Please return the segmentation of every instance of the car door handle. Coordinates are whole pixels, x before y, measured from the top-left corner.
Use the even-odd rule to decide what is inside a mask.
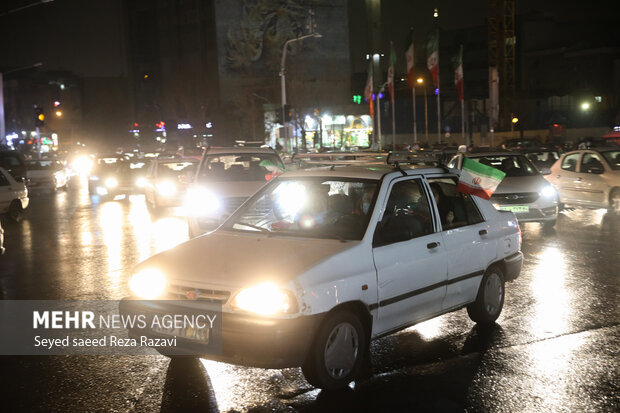
[[[480,230],[479,233],[478,231],[479,235],[483,236],[481,235],[485,235],[489,232],[485,229]]]
[[[432,243],[428,243],[427,246],[428,249],[432,249],[436,248],[441,244],[438,242],[430,242]]]

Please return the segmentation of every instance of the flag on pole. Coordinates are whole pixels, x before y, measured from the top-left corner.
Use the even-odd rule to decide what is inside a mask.
[[[364,92],[364,96],[369,105],[369,112],[371,117],[374,117],[374,113],[373,90],[373,74],[372,59],[369,63],[367,81]]]
[[[454,80],[455,84],[458,94],[459,101],[462,101],[464,99],[463,94],[463,72],[462,61],[463,51],[463,47],[461,44],[458,54],[453,58],[454,70],[455,70],[454,75]]]
[[[390,44],[390,65],[388,69],[387,87],[391,97],[391,100],[394,101],[394,67],[396,60],[396,54],[394,50],[392,42]]]
[[[408,46],[405,52],[407,68],[407,81],[410,88],[415,88],[414,61],[414,56],[413,33],[413,29],[411,29],[408,36],[407,43]]]
[[[465,158],[457,187],[457,191],[467,194],[475,195],[488,200],[494,192],[506,174],[500,170],[480,163],[471,159]]]
[[[439,49],[438,51],[439,43],[438,29],[439,28],[435,27],[428,33],[427,38],[427,67],[430,72],[432,76],[435,88],[439,87],[438,83],[439,59]]]

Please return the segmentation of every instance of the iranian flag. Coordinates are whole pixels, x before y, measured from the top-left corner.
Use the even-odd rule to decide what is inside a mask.
[[[390,44],[390,65],[388,69],[387,87],[391,97],[391,100],[393,103],[394,99],[394,66],[396,62],[396,54],[394,50],[392,42]]]
[[[438,30],[439,29],[435,28],[429,32],[427,36],[427,67],[430,72],[432,76],[435,88],[439,87],[438,83],[439,67],[439,41]]]
[[[457,187],[457,190],[462,193],[474,195],[488,200],[501,182],[506,174],[500,170],[480,163],[471,159],[465,158]]]
[[[454,76],[454,80],[456,88],[458,93],[459,101],[463,101],[463,67],[462,62],[463,50],[463,46],[461,45],[459,52],[453,59],[455,69]]]
[[[364,96],[369,105],[369,112],[371,117],[374,117],[374,113],[373,90],[373,76],[372,59],[369,63],[367,81],[364,92]]]
[[[408,46],[405,52],[407,68],[407,81],[410,88],[415,88],[414,63],[414,56],[413,33],[413,29],[411,29],[407,41]]]

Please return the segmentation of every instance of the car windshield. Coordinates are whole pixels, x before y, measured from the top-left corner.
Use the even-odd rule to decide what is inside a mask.
[[[551,164],[555,162],[559,158],[559,154],[555,151],[540,151],[536,152],[530,152],[525,155],[529,160],[535,163],[538,162],[547,164]]]
[[[609,151],[605,151],[600,153],[602,154],[607,161],[612,170],[620,170],[620,150],[611,150]]]
[[[253,197],[230,218],[224,223],[224,228],[239,231],[254,231],[274,234],[308,238],[323,238],[345,240],[361,240],[365,232],[375,200],[378,183],[374,180],[344,179],[329,179],[317,177],[302,179],[280,179],[267,186]]]
[[[255,154],[216,154],[207,156],[201,169],[197,180],[203,182],[220,181],[268,181],[283,172],[284,167],[277,155],[268,153],[257,153]]]
[[[489,155],[480,157],[470,158],[473,160],[498,169],[506,173],[506,177],[511,177],[532,176],[540,173],[525,156],[505,155]]]
[[[41,161],[26,161],[27,168],[30,170],[51,170],[58,169],[58,166],[55,161],[47,160],[43,160]]]

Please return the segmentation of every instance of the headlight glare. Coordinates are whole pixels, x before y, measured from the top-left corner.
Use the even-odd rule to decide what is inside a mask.
[[[105,186],[108,188],[114,188],[118,186],[118,181],[114,178],[107,178],[105,181]]]
[[[136,180],[136,186],[140,188],[143,188],[146,184],[146,179],[142,177]]]
[[[197,187],[199,188],[191,188],[187,196],[186,203],[186,207],[189,213],[190,214],[196,216],[206,216],[215,214],[221,207],[221,203],[217,195],[211,191],[205,188]]]
[[[297,305],[293,294],[280,288],[274,284],[269,283],[265,283],[256,286],[244,289],[237,294],[234,301],[234,306],[246,311],[262,315],[289,314],[297,311]]]
[[[177,189],[176,185],[173,182],[169,181],[165,181],[161,182],[156,185],[158,193],[164,197],[168,197],[172,196],[176,193]]]
[[[551,186],[546,186],[541,190],[541,194],[542,196],[550,198],[556,196],[556,190]]]
[[[132,276],[129,282],[129,287],[134,294],[145,299],[154,299],[160,296],[164,293],[166,286],[166,279],[163,273],[156,269],[146,269],[140,271]]]

